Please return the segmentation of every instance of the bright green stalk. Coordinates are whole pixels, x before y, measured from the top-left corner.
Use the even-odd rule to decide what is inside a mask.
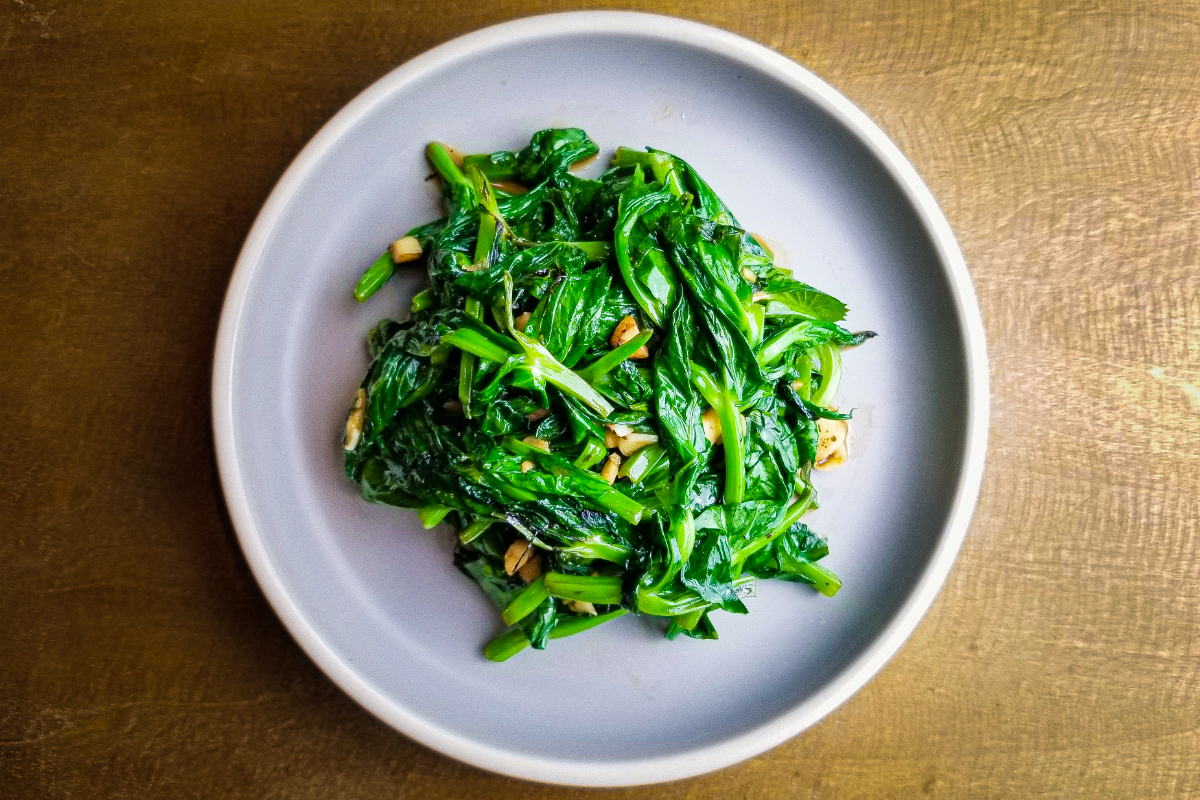
[[[503,324],[525,353],[525,365],[534,377],[548,382],[586,404],[604,418],[610,416],[615,409],[600,393],[575,372],[558,361],[542,343],[516,328],[512,316],[513,283],[511,274],[505,272],[503,279],[505,290],[505,304],[501,311]]]
[[[628,609],[622,608],[602,614],[594,615],[581,615],[559,620],[549,635],[549,639],[560,639],[580,633],[629,613]]]
[[[470,418],[474,416],[471,400],[474,386],[474,379],[477,363],[474,354],[464,353],[460,363],[459,386],[459,397],[465,417]],[[496,229],[496,219],[488,213],[481,213],[478,238],[476,243],[474,264],[486,263],[493,246]],[[483,319],[484,308],[482,302],[470,296],[465,302],[465,313],[478,321]]]
[[[585,443],[580,455],[574,460],[573,465],[581,469],[588,470],[601,461],[607,456],[607,448],[605,448],[602,440],[596,437],[589,437]]]
[[[663,574],[647,591],[651,594],[657,594],[672,581],[689,558],[694,548],[696,534],[693,512],[685,505],[680,505],[672,515],[672,523],[668,532],[667,545],[670,550],[671,559]]]
[[[473,197],[474,189],[446,150],[444,146],[437,142],[430,142],[426,148],[426,155],[431,164],[451,189],[456,193],[460,191],[468,191]]]
[[[640,585],[635,593],[635,600],[638,611],[649,615],[674,617],[698,611],[704,611],[712,605],[692,589],[659,593]],[[734,579],[733,584],[740,596],[742,590],[747,590],[754,585],[755,580],[753,576],[746,575]]]
[[[479,233],[474,254],[474,265],[485,265],[494,246],[497,229],[496,218],[490,214],[481,213]]]
[[[572,395],[587,405],[602,417],[606,418],[612,414],[615,409],[602,395],[578,374],[560,363],[542,343],[513,328],[510,332],[526,353],[526,362],[532,372],[563,391]]]
[[[502,618],[507,625],[512,625],[531,613],[549,596],[543,577],[539,577],[519,592],[516,596],[502,612]]]
[[[425,529],[431,529],[440,523],[452,509],[445,506],[436,505],[428,505],[418,509],[418,515]]]
[[[732,562],[736,571],[740,572],[742,566],[749,557],[769,544],[777,537],[785,532],[811,508],[815,498],[815,494],[811,486],[806,486],[796,501],[789,505],[781,520],[775,526],[770,533],[751,542],[733,555]]]
[[[797,392],[803,400],[810,400],[811,396],[812,366],[811,356],[805,355],[800,357],[796,361],[797,373],[793,382],[794,384],[798,385]]]
[[[748,340],[752,346],[756,346],[761,343],[764,330],[765,320],[765,309],[760,305],[756,303],[751,303],[747,310],[747,318],[749,322]]]
[[[459,533],[459,541],[463,544],[469,544],[475,540],[489,529],[494,524],[496,520],[488,518],[480,518],[473,521]]]
[[[585,559],[594,560],[598,559],[620,565],[626,564],[631,554],[631,550],[627,547],[612,544],[601,540],[596,536],[582,541],[573,541],[566,545],[557,548],[557,552]]]
[[[484,654],[487,659],[494,662],[502,662],[529,646],[530,642],[524,631],[518,627],[509,630],[499,635],[485,646]]]
[[[491,361],[502,363],[512,354],[508,351],[491,341],[481,333],[471,328],[463,328],[441,336],[441,342],[451,344],[464,352],[464,359],[467,355],[476,356]]]
[[[787,558],[786,571],[802,576],[816,588],[818,592],[828,597],[835,595],[841,587],[842,583],[840,579],[836,574],[817,563],[801,560]]]
[[[591,629],[609,621],[619,618],[628,613],[627,609],[622,608],[604,614],[594,615],[582,615],[560,618],[549,634],[549,639],[562,639]],[[514,628],[494,638],[485,648],[484,654],[490,661],[503,662],[530,645],[528,638],[521,628]]]
[[[706,400],[717,411],[726,463],[724,498],[725,504],[736,504],[743,502],[745,486],[744,424],[735,399],[729,391],[717,385],[711,376],[693,361],[690,366],[692,380]]]
[[[812,333],[811,326],[803,323],[799,323],[783,329],[766,341],[760,349],[757,356],[758,363],[764,367],[772,364],[779,360],[789,348],[799,341],[809,337]]]
[[[476,166],[467,166],[466,171],[466,178],[472,186],[479,203],[484,209],[483,216],[491,216],[491,224],[503,230],[511,242],[523,246],[528,246],[534,244],[515,235],[500,211],[493,189],[487,177]],[[476,264],[481,259],[477,253]],[[490,239],[488,245],[489,250],[492,244]]]
[[[587,498],[603,508],[616,514],[631,524],[638,524],[645,514],[645,506],[616,489],[596,473],[574,466],[560,456],[549,454],[540,449],[514,439],[506,439],[503,443],[507,449],[517,455],[534,460],[544,469],[558,476],[574,478],[573,485],[574,493]]]
[[[416,314],[433,306],[434,300],[434,294],[432,288],[428,288],[415,294],[412,299],[411,304],[411,314]]]
[[[618,478],[627,478],[635,485],[641,483],[646,476],[652,471],[665,456],[665,452],[660,445],[650,445],[639,450],[623,462],[618,474]]]
[[[825,343],[814,348],[813,352],[817,355],[820,361],[821,379],[819,386],[812,394],[811,401],[816,405],[828,407],[840,383],[842,371],[842,362],[840,350],[834,343]]]
[[[550,595],[564,599],[610,605],[621,604],[623,597],[623,585],[620,577],[573,575],[551,572],[545,575],[545,586]]]
[[[355,288],[354,295],[356,301],[360,303],[364,302],[376,293],[390,278],[394,272],[395,264],[389,250],[385,250],[362,275]]]
[[[593,386],[606,374],[636,353],[653,335],[652,329],[640,333],[629,341],[606,353],[590,365],[576,372],[579,376]]]

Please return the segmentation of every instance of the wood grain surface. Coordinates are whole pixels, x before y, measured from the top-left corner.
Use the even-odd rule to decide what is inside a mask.
[[[994,409],[985,486],[972,530],[946,587],[913,638],[870,685],[813,730],[761,757],[700,779],[626,791],[583,791],[527,784],[476,771],[422,748],[381,724],[336,689],[296,647],[260,594],[237,547],[216,478],[207,399],[217,317],[237,252],[260,205],[290,159],[336,110],[389,68],[454,35],[508,18],[578,4],[283,0],[273,2],[0,0],[0,410],[7,425],[0,448],[0,790],[4,798],[583,798],[1200,797],[1200,6],[1193,2],[1065,4],[1023,2],[834,3],[665,0],[635,5],[727,27],[782,51],[830,81],[883,126],[925,177],[958,235],[978,291],[989,338]]]

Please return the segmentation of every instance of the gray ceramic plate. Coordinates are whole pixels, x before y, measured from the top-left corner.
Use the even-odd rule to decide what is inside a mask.
[[[677,779],[729,765],[773,747],[809,727],[860,688],[908,637],[943,582],[965,533],[980,481],[988,420],[985,351],[977,303],[955,240],[931,195],[894,145],[854,106],[803,68],[765,48],[723,31],[667,17],[600,12],[545,16],[502,24],[441,45],[395,70],[361,94],[320,131],[282,178],[254,225],[235,269],[221,322],[214,374],[214,424],[222,481],[242,547],[264,592],[299,644],[345,692],[395,728],[438,751],[486,769],[534,780],[586,785],[621,785]],[[342,474],[338,429],[367,363],[364,334],[380,317],[401,315],[415,284],[394,283],[361,308],[350,297],[358,273],[401,231],[441,213],[421,150],[433,138],[471,152],[520,147],[536,128],[582,126],[604,148],[652,145],[691,161],[751,230],[766,235],[798,276],[848,302],[850,328],[876,330],[881,336],[847,355],[839,404],[857,409],[848,464],[818,477],[822,508],[809,519],[832,543],[827,563],[845,582],[832,600],[795,584],[761,581],[748,616],[717,615],[720,641],[664,640],[658,621],[630,617],[498,665],[484,661],[480,649],[501,627],[495,608],[451,564],[452,536],[446,531],[424,532],[412,512],[366,504]]]

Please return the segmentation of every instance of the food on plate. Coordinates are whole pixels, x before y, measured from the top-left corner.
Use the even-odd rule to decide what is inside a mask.
[[[831,597],[842,585],[821,563],[829,546],[800,519],[817,504],[810,470],[844,461],[849,416],[831,406],[842,372],[841,352],[875,335],[840,327],[847,306],[784,271],[689,164],[665,151],[618,148],[608,169],[596,180],[573,175],[571,167],[598,154],[598,146],[579,128],[538,131],[523,150],[464,156],[437,142],[426,153],[442,183],[448,214],[400,236],[364,273],[354,291],[360,303],[375,294],[403,262],[427,270],[430,285],[413,298],[409,321],[382,320],[368,335],[372,364],[353,400],[343,433],[346,472],[369,501],[414,508],[427,529],[445,520],[458,531],[454,561],[499,608],[508,629],[485,647],[486,657],[499,661],[632,612],[665,619],[667,637],[717,638],[712,611],[742,612],[757,579],[776,578],[806,584]]]

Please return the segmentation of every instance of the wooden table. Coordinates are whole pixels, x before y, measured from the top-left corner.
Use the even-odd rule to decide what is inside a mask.
[[[958,565],[916,636],[867,688],[813,730],[758,759],[696,780],[630,791],[586,792],[523,784],[464,767],[396,735],[337,690],[298,649],[264,601],[238,549],[216,477],[209,419],[210,360],[223,293],[242,239],[275,180],[308,138],[343,104],[390,67],[454,35],[516,15],[577,4],[502,0],[470,10],[442,2],[79,2],[6,0],[0,8],[0,402],[6,427],[0,451],[0,795],[8,798],[124,797],[319,798],[665,797],[669,798],[1200,797],[1200,4],[1158,1],[1105,6],[971,2],[877,4],[674,1],[636,4],[733,29],[799,60],[859,103],[906,151],[943,205],[975,280],[988,332],[993,392],[991,446],[981,503]]]

